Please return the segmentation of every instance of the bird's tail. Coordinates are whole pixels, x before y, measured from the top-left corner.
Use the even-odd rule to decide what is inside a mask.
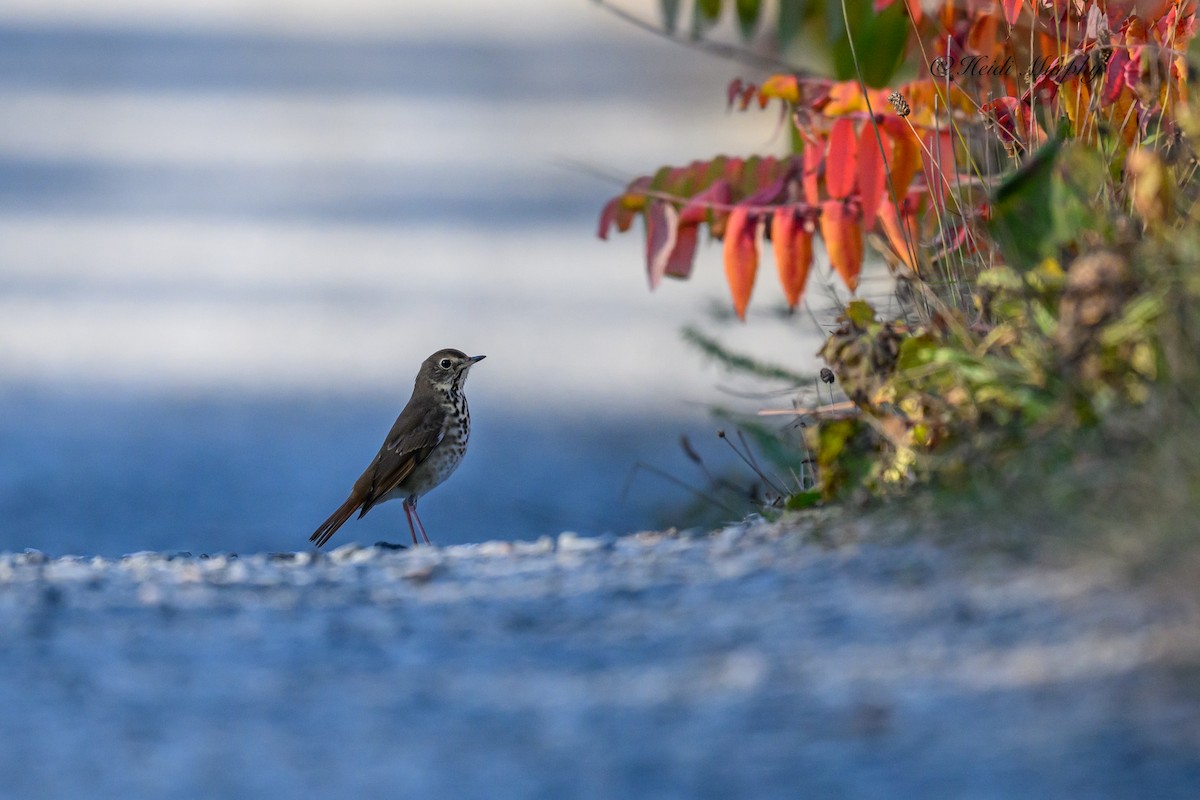
[[[353,493],[310,537],[310,542],[315,543],[317,547],[322,547],[353,514],[363,502]]]

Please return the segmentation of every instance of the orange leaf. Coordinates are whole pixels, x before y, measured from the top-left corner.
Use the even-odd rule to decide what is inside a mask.
[[[922,152],[919,142],[913,135],[912,131],[900,117],[891,117],[884,120],[892,142],[892,150],[888,166],[891,176],[891,184],[888,189],[895,192],[894,201],[904,197],[913,178],[922,166]]]
[[[1065,110],[1072,123],[1074,135],[1079,139],[1087,141],[1095,134],[1096,114],[1090,113],[1091,97],[1087,84],[1077,75],[1062,84],[1059,95],[1061,105]]]
[[[853,212],[842,201],[828,200],[823,203],[820,221],[820,231],[825,243],[831,265],[852,292],[856,291],[863,258],[863,240],[861,227]]]
[[[789,306],[793,310],[797,305],[806,283],[812,259],[812,234],[806,229],[804,219],[798,215],[794,207],[781,207],[774,212],[772,220],[771,236],[778,274]]]
[[[916,127],[933,127],[935,123],[935,108],[943,117],[947,109],[960,111],[970,116],[977,112],[978,102],[956,84],[948,86],[929,79],[923,79],[906,83],[899,91],[913,109],[908,119]],[[954,4],[949,4],[948,8],[955,9]]]
[[[869,90],[869,94],[864,96],[859,81],[852,79],[846,81],[834,82],[829,85],[827,93],[812,107],[827,117],[839,117],[853,113],[874,113],[886,108],[889,90]],[[870,109],[868,109],[868,98],[870,102]]]
[[[724,258],[725,272],[735,311],[743,322],[754,282],[758,264],[758,255],[756,239],[757,219],[746,207],[738,206],[731,211],[726,225],[724,243]]]
[[[920,0],[906,0],[906,5],[912,20],[916,23],[920,23],[923,17],[923,9]]]
[[[1004,62],[1002,57],[1004,46],[1008,39],[1008,34],[1000,34],[1000,16],[993,14],[981,14],[976,17],[969,30],[967,40],[967,46],[971,52],[981,55],[986,59],[998,62]]]
[[[799,82],[797,76],[793,74],[777,74],[769,77],[760,85],[758,94],[760,103],[764,105],[771,98],[778,98],[787,103],[797,103],[800,95],[799,88]]]
[[[857,165],[857,144],[853,119],[842,117],[835,122],[830,133],[829,149],[826,161],[826,171],[825,180],[828,193],[834,199],[845,199],[854,188],[855,176]]]
[[[849,113],[866,111],[866,106],[860,85],[857,80],[838,81],[831,85],[823,106],[820,110],[825,116],[838,117]]]
[[[911,215],[898,213],[896,205],[889,200],[884,200],[879,209],[879,218],[888,242],[894,252],[905,265],[915,273],[917,269],[917,261],[914,250],[916,241],[915,228]]]
[[[823,139],[806,140],[803,155],[802,185],[806,202],[810,205],[817,205],[819,201],[819,175],[820,167],[824,158],[825,143]]]
[[[881,150],[881,145],[886,152],[890,143],[889,138],[881,126],[876,140],[876,127],[869,122],[863,126],[858,148],[858,181],[863,218],[862,223],[865,230],[869,230],[873,227],[878,208],[885,191],[887,182],[886,163]]]

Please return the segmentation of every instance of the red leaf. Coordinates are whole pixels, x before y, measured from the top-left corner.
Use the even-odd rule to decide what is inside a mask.
[[[757,94],[757,87],[753,84],[748,84],[742,91],[738,102],[739,110],[745,111],[749,105],[755,98]]]
[[[758,265],[758,256],[756,238],[757,219],[746,207],[738,206],[731,211],[726,227],[724,242],[724,260],[725,272],[735,311],[740,319],[744,321]]]
[[[873,228],[878,209],[887,185],[887,175],[886,162],[880,148],[890,152],[890,140],[885,131],[879,127],[879,140],[876,139],[876,127],[869,123],[863,126],[859,145],[858,180],[863,219],[862,224],[865,231]]]
[[[772,219],[771,236],[778,274],[789,308],[794,309],[798,304],[806,283],[812,259],[812,234],[806,229],[804,219],[797,213],[795,207],[781,207],[774,212]]]
[[[823,203],[820,221],[820,231],[833,268],[852,292],[856,290],[861,269],[863,254],[862,230],[852,210],[840,200],[828,200]]]
[[[923,9],[920,0],[906,0],[906,5],[912,20],[916,23],[920,23],[923,17]]]
[[[1022,4],[1022,0],[1000,0],[1004,10],[1005,18],[1010,27],[1015,24],[1020,14]]]
[[[642,176],[631,182],[627,187],[624,193],[612,199],[603,209],[600,217],[597,234],[601,239],[606,240],[613,224],[615,224],[619,232],[625,232],[630,229],[637,212],[644,209],[647,197],[641,193],[650,186],[651,178],[647,176]]]
[[[685,196],[689,194],[691,174],[690,169],[685,167],[670,167],[663,173],[657,173],[653,188],[675,196]]]
[[[930,132],[926,138],[926,147],[929,154],[924,164],[925,178],[931,196],[940,208],[945,208],[956,182],[956,169],[953,134],[949,131],[939,132]]]
[[[741,183],[743,170],[745,165],[745,160],[741,158],[728,158],[725,163],[725,170],[724,177],[732,185],[738,185]]]
[[[601,240],[607,240],[611,228],[615,221],[616,215],[620,205],[620,197],[613,197],[604,207],[601,213],[599,220],[597,235]]]
[[[846,198],[854,188],[855,175],[857,166],[857,144],[853,119],[841,116],[834,124],[830,134],[828,155],[825,164],[826,169],[825,180],[827,191],[832,198],[840,200]]]
[[[645,213],[647,274],[651,290],[657,288],[666,270],[677,241],[678,225],[678,213],[672,204],[658,199],[650,201]]]
[[[1138,87],[1141,81],[1141,75],[1143,66],[1142,61],[1142,54],[1146,47],[1131,47],[1127,49],[1129,59],[1125,64],[1122,73],[1124,83],[1136,96]]]
[[[937,263],[946,258],[955,251],[963,247],[967,242],[968,229],[966,224],[960,220],[949,224],[929,245],[932,252],[930,258],[933,263]]]
[[[685,279],[689,277],[693,267],[695,253],[698,240],[698,225],[681,225],[677,227],[676,242],[669,255],[665,268],[665,275],[676,278]]]
[[[1021,140],[1022,133],[1019,115],[1019,101],[1014,97],[1007,96],[997,98],[983,105],[980,111],[990,116],[1000,134],[1001,141],[1007,143]]]
[[[709,217],[709,212],[712,205],[728,205],[732,198],[732,189],[729,183],[723,179],[717,179],[708,188],[690,198],[681,211],[679,221],[681,225],[692,225],[706,221]],[[719,211],[724,214],[725,209]]]
[[[1102,98],[1105,105],[1109,105],[1116,101],[1125,85],[1124,72],[1127,65],[1130,61],[1128,53],[1124,48],[1115,48],[1110,57],[1105,78]]]
[[[819,203],[819,171],[824,157],[825,143],[823,139],[806,140],[803,152],[803,165],[802,182],[805,199],[808,204],[814,206]]]
[[[727,108],[731,110],[736,100],[743,90],[744,84],[740,78],[735,78],[728,84],[727,91]]]
[[[760,186],[766,185],[780,173],[780,160],[773,156],[765,156],[759,160],[756,166],[755,173],[756,183]]]
[[[789,177],[785,174],[769,184],[759,189],[752,194],[744,198],[742,202],[748,205],[769,205],[775,203],[785,191]]]

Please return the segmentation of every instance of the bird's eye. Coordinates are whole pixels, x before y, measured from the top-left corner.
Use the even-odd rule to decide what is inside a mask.
[[[439,366],[444,369],[449,369],[453,363],[449,360],[451,359],[444,358],[439,362]]]

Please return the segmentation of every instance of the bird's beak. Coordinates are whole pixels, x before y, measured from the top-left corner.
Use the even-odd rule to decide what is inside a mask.
[[[476,355],[478,356],[469,357],[467,366],[469,367],[482,360],[487,357],[484,355]]]

